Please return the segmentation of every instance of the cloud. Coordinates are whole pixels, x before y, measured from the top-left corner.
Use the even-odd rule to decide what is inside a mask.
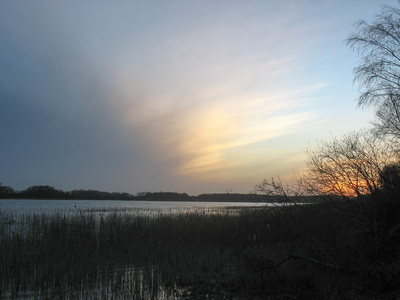
[[[261,179],[266,168],[282,168],[301,156],[302,150],[284,140],[311,130],[319,124],[320,107],[313,106],[317,94],[326,88],[325,77],[310,77],[305,70],[312,59],[306,53],[323,39],[323,17],[305,11],[317,2],[297,3],[297,9],[286,9],[290,4],[272,1],[259,3],[234,1],[228,5],[222,2],[175,2],[166,4],[162,1],[109,3],[41,2],[17,4],[5,1],[0,11],[0,93],[2,109],[1,119],[2,137],[8,144],[0,163],[13,173],[14,180],[24,172],[21,161],[29,168],[25,182],[40,172],[41,183],[68,182],[67,186],[114,187],[121,190],[170,189],[185,183],[201,186],[206,182],[211,187],[213,182],[234,182],[238,185]]]
[[[301,85],[302,81],[296,78],[303,67],[298,58],[302,55],[300,46],[297,53],[288,50],[293,48],[294,37],[305,32],[300,27],[272,33],[270,22],[276,22],[277,29],[287,22],[274,18],[262,26],[258,19],[258,27],[250,21],[240,25],[233,14],[227,21],[221,22],[219,18],[202,20],[188,31],[180,29],[180,34],[159,39],[155,45],[156,49],[150,49],[152,59],[149,60],[143,51],[128,53],[122,56],[125,62],[119,64],[125,66],[113,74],[112,91],[109,100],[116,113],[130,130],[145,144],[156,160],[169,164],[173,173],[178,176],[191,176],[198,179],[211,178],[225,181],[230,173],[232,178],[246,169],[250,174],[258,171],[249,170],[248,166],[257,167],[254,161],[262,159],[260,155],[255,156],[256,149],[252,149],[252,145],[305,128],[316,117],[316,113],[309,108],[310,98],[313,93],[322,88],[325,84]],[[228,154],[234,150],[243,153],[240,160],[231,161]],[[141,63],[135,64],[141,57]],[[168,32],[168,28],[160,30]]]
[[[141,140],[147,143],[149,148],[153,149],[155,157],[173,161],[175,174],[183,176],[189,175],[198,179],[228,180],[229,175],[234,178],[244,169],[249,170],[248,166],[257,167],[256,160],[260,164],[261,155],[255,156],[256,149],[252,152],[252,145],[305,128],[311,125],[310,121],[316,117],[315,112],[307,111],[308,100],[306,96],[322,87],[320,85],[284,92],[274,91],[272,88],[270,93],[251,95],[248,89],[248,82],[255,78],[242,76],[232,79],[233,84],[229,85],[224,79],[201,82],[201,75],[197,81],[193,73],[193,86],[184,90],[165,90],[161,93],[157,93],[157,84],[154,82],[154,89],[140,92],[140,87],[130,84],[130,80],[121,80],[122,87],[118,88],[119,93],[125,89],[125,94],[118,97],[120,104],[116,106],[130,128],[140,134]],[[227,154],[233,150],[243,153],[240,160],[232,161]],[[207,89],[199,89],[198,85],[208,87]],[[269,71],[275,72],[270,66]],[[253,157],[251,164],[249,157]]]
[[[143,165],[147,160],[140,156],[146,152],[140,146],[125,141],[126,136],[118,122],[118,117],[112,114],[109,108],[107,82],[86,54],[75,41],[74,36],[61,20],[57,20],[57,15],[53,15],[52,4],[49,8],[43,3],[34,4],[26,2],[21,6],[5,9],[0,17],[0,60],[1,64],[0,79],[0,111],[2,148],[1,165],[1,177],[14,183],[14,188],[22,188],[35,184],[47,184],[72,188],[104,188],[111,184],[125,191],[132,178],[131,170],[135,168],[144,169]],[[119,182],[113,179],[119,172]]]

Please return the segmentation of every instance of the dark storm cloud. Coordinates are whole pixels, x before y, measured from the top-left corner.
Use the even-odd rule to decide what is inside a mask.
[[[86,187],[99,188],[112,179],[116,172],[128,178],[115,186],[126,187],[129,180],[129,166],[140,168],[133,157],[132,142],[125,139],[136,140],[132,133],[121,131],[113,113],[107,102],[107,82],[96,72],[88,59],[77,43],[72,43],[71,33],[52,18],[50,10],[43,9],[31,11],[28,7],[8,11],[8,15],[2,14],[0,24],[0,62],[1,66],[0,77],[0,137],[2,146],[0,161],[0,178],[7,178],[15,188],[24,188],[32,184],[51,184],[62,187]]]

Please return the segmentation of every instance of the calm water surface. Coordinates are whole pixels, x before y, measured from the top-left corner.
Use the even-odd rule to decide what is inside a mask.
[[[225,208],[248,207],[260,207],[268,205],[276,205],[274,204],[252,202],[194,202],[172,201],[134,201],[112,200],[48,200],[26,199],[0,199],[0,209],[5,212],[12,213],[50,213],[55,211],[74,212],[84,211],[91,212],[108,212],[155,213],[164,213],[185,212],[199,210],[209,210]]]

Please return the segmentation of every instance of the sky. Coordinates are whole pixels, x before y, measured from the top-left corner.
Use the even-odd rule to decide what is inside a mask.
[[[345,40],[354,29],[354,23],[361,19],[371,22],[384,5],[397,6],[396,0],[330,0],[198,1],[21,1],[1,0],[0,5],[0,183],[21,191],[33,185],[49,185],[62,190],[87,189],[129,193],[166,191],[181,192],[190,194],[235,192],[247,193],[263,180],[278,176],[287,183],[294,171],[304,170],[305,150],[320,140],[368,127],[373,118],[372,110],[357,108],[358,87],[353,81],[353,69],[361,59],[345,45]]]

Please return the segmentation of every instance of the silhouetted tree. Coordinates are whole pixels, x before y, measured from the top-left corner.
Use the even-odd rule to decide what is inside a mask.
[[[375,127],[374,131],[379,135],[385,135],[392,136],[399,140],[400,136],[400,100],[398,95],[387,95],[387,101],[383,102],[380,106],[376,112],[377,119],[374,123]]]
[[[307,150],[308,160],[306,161],[308,169],[306,176],[306,187],[319,193],[326,194],[335,194],[343,197],[350,196],[359,196],[369,194],[380,188],[381,184],[381,175],[385,168],[388,164],[397,162],[399,158],[397,153],[390,142],[376,136],[367,131],[361,131],[347,134],[342,138],[332,138],[332,140],[319,142],[315,148]]]
[[[385,166],[381,174],[381,179],[380,179],[383,191],[388,192],[395,193],[399,193],[400,189],[400,164],[398,163],[395,163]]]
[[[0,184],[0,198],[5,198],[9,197],[14,196],[16,192],[12,187],[8,186],[3,186],[1,182]]]
[[[313,242],[318,248],[318,256],[323,256],[342,265],[350,265],[366,287],[373,283],[378,288],[397,288],[400,281],[400,258],[399,254],[400,236],[400,155],[399,149],[400,127],[400,9],[385,6],[372,25],[362,20],[358,23],[356,32],[347,39],[348,45],[362,56],[362,60],[355,69],[355,81],[359,82],[361,91],[358,101],[359,106],[375,106],[377,120],[373,131],[363,131],[351,133],[339,138],[319,142],[316,147],[307,150],[307,168],[304,174],[296,175],[292,185],[285,185],[279,180],[265,180],[256,187],[256,192],[267,195],[275,195],[286,201],[295,203],[300,201],[302,195],[316,195],[321,199],[331,200],[311,208],[300,205],[296,207],[313,213],[312,218],[306,219],[297,218],[296,210],[291,210],[292,206],[285,207],[293,226],[302,226],[314,234]],[[331,232],[325,221],[331,214],[338,220]],[[342,223],[344,230],[339,229]]]
[[[20,192],[19,195],[25,197],[34,198],[49,199],[53,198],[56,199],[63,198],[65,197],[65,193],[63,191],[55,189],[54,187],[49,186],[35,185],[37,186],[32,186]]]
[[[378,134],[388,134],[400,138],[400,9],[384,5],[381,14],[377,15],[375,21],[371,24],[365,21],[358,21],[355,33],[351,34],[347,40],[347,44],[354,50],[360,54],[362,58],[358,66],[354,69],[355,79],[360,85],[361,93],[358,100],[359,106],[366,106],[371,105],[377,108],[376,114],[377,120],[375,124]]]
[[[389,170],[387,165],[397,163],[400,159],[399,155],[394,146],[390,141],[380,138],[368,131],[360,131],[348,134],[341,138],[333,138],[330,140],[320,141],[315,148],[306,150],[307,158],[306,162],[307,168],[305,173],[294,178],[294,184],[290,186],[285,186],[278,180],[264,181],[256,187],[257,192],[270,195],[291,196],[312,195],[318,195],[322,196],[335,195],[347,199],[355,196],[360,197],[368,195],[381,188],[382,184],[382,174],[385,174],[385,170]]]

